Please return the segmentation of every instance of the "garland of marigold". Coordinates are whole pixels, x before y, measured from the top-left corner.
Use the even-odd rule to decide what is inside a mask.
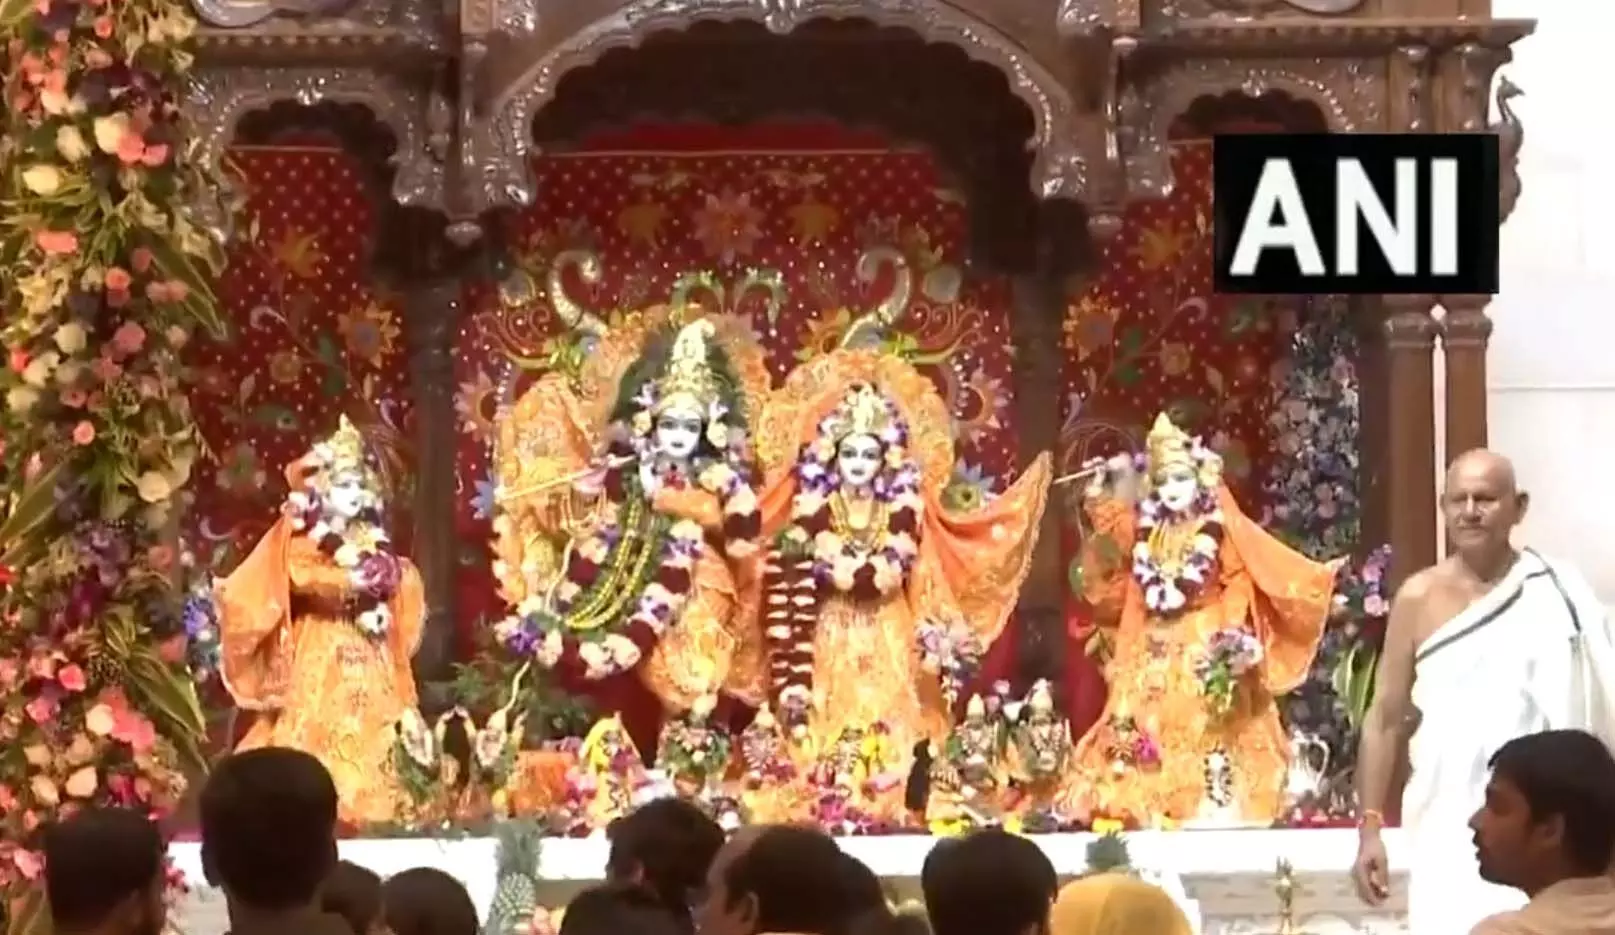
[[[171,536],[174,502],[202,448],[182,384],[181,350],[198,328],[217,334],[224,330],[209,283],[222,264],[219,244],[191,220],[192,199],[216,191],[189,158],[189,133],[180,109],[196,24],[183,0],[2,0],[0,18],[5,44],[0,180],[6,210],[0,218],[0,284],[4,305],[0,425],[0,706],[0,894],[12,932],[31,930],[41,922],[37,828],[88,804],[117,804],[164,814],[176,804],[187,773],[202,770],[202,718],[186,668],[181,546]]]

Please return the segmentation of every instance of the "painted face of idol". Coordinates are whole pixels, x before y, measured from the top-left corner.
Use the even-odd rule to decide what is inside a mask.
[[[860,434],[849,436],[841,441],[837,451],[837,469],[842,485],[857,490],[867,489],[873,482],[881,467],[883,451],[880,441],[871,435]]]
[[[348,520],[354,520],[365,510],[375,505],[375,496],[369,489],[362,471],[344,470],[334,475],[327,496],[327,501],[332,511],[338,516]]]
[[[1160,474],[1155,481],[1155,491],[1162,504],[1168,509],[1177,512],[1185,512],[1192,506],[1199,491],[1198,481],[1194,469],[1185,465],[1173,465]]]
[[[653,441],[657,454],[666,459],[679,462],[688,461],[696,453],[704,428],[703,415],[693,408],[674,405],[665,409],[657,416],[654,430]]]

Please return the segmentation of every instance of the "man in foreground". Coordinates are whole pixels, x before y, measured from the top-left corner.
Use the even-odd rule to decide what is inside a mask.
[[[1464,935],[1482,917],[1520,905],[1518,892],[1485,883],[1479,875],[1467,822],[1483,801],[1489,758],[1512,738],[1552,728],[1583,727],[1607,741],[1613,734],[1611,700],[1615,700],[1615,648],[1611,645],[1604,610],[1583,578],[1568,566],[1513,547],[1509,536],[1528,508],[1528,495],[1518,489],[1510,462],[1494,452],[1476,450],[1459,456],[1448,471],[1440,507],[1454,553],[1403,582],[1393,602],[1378,673],[1377,692],[1363,726],[1356,774],[1361,811],[1360,848],[1352,873],[1362,897],[1375,905],[1389,896],[1389,871],[1381,831],[1391,799],[1395,767],[1405,750],[1413,770],[1401,803],[1408,850],[1410,929],[1420,935]]]
[[[1610,935],[1615,932],[1615,881],[1608,872],[1615,855],[1615,759],[1600,740],[1582,731],[1566,730],[1533,734],[1508,741],[1491,760],[1493,774],[1485,793],[1485,802],[1471,820],[1482,878],[1515,889],[1531,898],[1525,908],[1492,916],[1477,924],[1471,935]]]
[[[128,809],[95,808],[84,810],[47,829],[44,841],[45,887],[54,930],[61,935],[162,935],[166,927],[165,880],[165,847],[156,825],[144,814]]]
[[[686,933],[694,930],[690,913],[696,896],[704,885],[708,869],[725,840],[723,829],[696,805],[682,798],[670,797],[651,800],[610,823],[605,832],[610,845],[606,874],[609,881],[636,883],[654,894]]]
[[[232,935],[346,935],[348,928],[340,917],[323,914],[319,904],[320,890],[337,862],[337,793],[332,777],[318,759],[299,750],[269,747],[233,754],[223,759],[208,776],[200,798],[201,854],[206,880],[225,893]]]
[[[835,840],[816,828],[784,825],[744,826],[724,844],[709,867],[703,901],[695,910],[696,930],[704,935],[766,935],[773,932],[797,935],[846,935],[859,909],[843,853]]]
[[[1048,930],[1049,911],[1059,887],[1056,871],[1046,854],[1031,840],[997,829],[983,829],[960,838],[940,840],[928,854],[921,872],[921,885],[933,935],[1041,935]]]

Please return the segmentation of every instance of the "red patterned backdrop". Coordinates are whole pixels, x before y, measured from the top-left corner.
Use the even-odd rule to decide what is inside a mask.
[[[190,360],[194,382],[192,398],[212,459],[197,472],[190,539],[213,569],[226,573],[272,522],[286,493],[283,468],[334,429],[339,413],[347,412],[357,420],[380,419],[407,439],[411,409],[401,320],[396,302],[371,290],[368,260],[373,211],[354,158],[334,147],[237,147],[230,158],[248,197],[244,225],[253,237],[233,248],[219,291],[233,329],[228,341],[193,345]],[[397,536],[406,535],[408,522],[396,520]]]
[[[1200,434],[1223,456],[1229,487],[1251,513],[1261,515],[1260,482],[1273,455],[1266,411],[1275,370],[1287,359],[1284,337],[1264,307],[1246,297],[1219,296],[1212,288],[1211,147],[1208,140],[1175,143],[1172,156],[1176,187],[1169,198],[1130,205],[1122,232],[1105,245],[1091,287],[1067,308],[1063,324],[1067,408],[1063,435],[1065,464],[1072,468],[1088,458],[1139,446],[1156,413],[1167,409],[1179,424]],[[1073,593],[1067,615],[1075,664],[1067,665],[1067,709],[1079,730],[1098,717],[1105,693],[1097,668],[1079,658],[1087,634],[1088,612]],[[1068,556],[1074,557],[1079,533],[1069,522]],[[1064,501],[1075,508],[1075,496]]]
[[[911,263],[916,286],[903,329],[914,337],[916,353],[953,403],[962,463],[956,481],[990,491],[1015,467],[1008,281],[972,274],[962,257],[967,209],[925,153],[895,149],[881,138],[823,124],[761,128],[644,127],[591,140],[578,152],[538,160],[539,200],[516,222],[521,264],[540,284],[561,254],[582,249],[600,257],[605,275],[592,286],[573,274],[564,279],[568,296],[589,310],[631,309],[666,302],[679,286],[700,276],[720,288],[692,290],[692,297],[750,317],[779,380],[813,348],[832,346],[854,310],[866,310],[890,293],[895,277],[888,271],[866,283],[855,272],[861,255],[872,247],[897,247]],[[465,545],[460,606],[467,622],[501,615],[488,570],[489,449],[496,399],[528,380],[511,359],[533,354],[552,325],[542,304],[536,316],[506,312],[494,296],[479,295],[456,351],[461,425],[459,534]],[[781,287],[774,293],[745,283],[776,276]]]

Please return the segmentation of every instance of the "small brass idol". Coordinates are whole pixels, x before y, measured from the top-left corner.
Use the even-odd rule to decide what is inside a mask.
[[[1305,935],[1297,928],[1295,914],[1296,883],[1293,865],[1286,859],[1281,858],[1277,861],[1274,880],[1274,891],[1278,904],[1278,927],[1274,935]]]

